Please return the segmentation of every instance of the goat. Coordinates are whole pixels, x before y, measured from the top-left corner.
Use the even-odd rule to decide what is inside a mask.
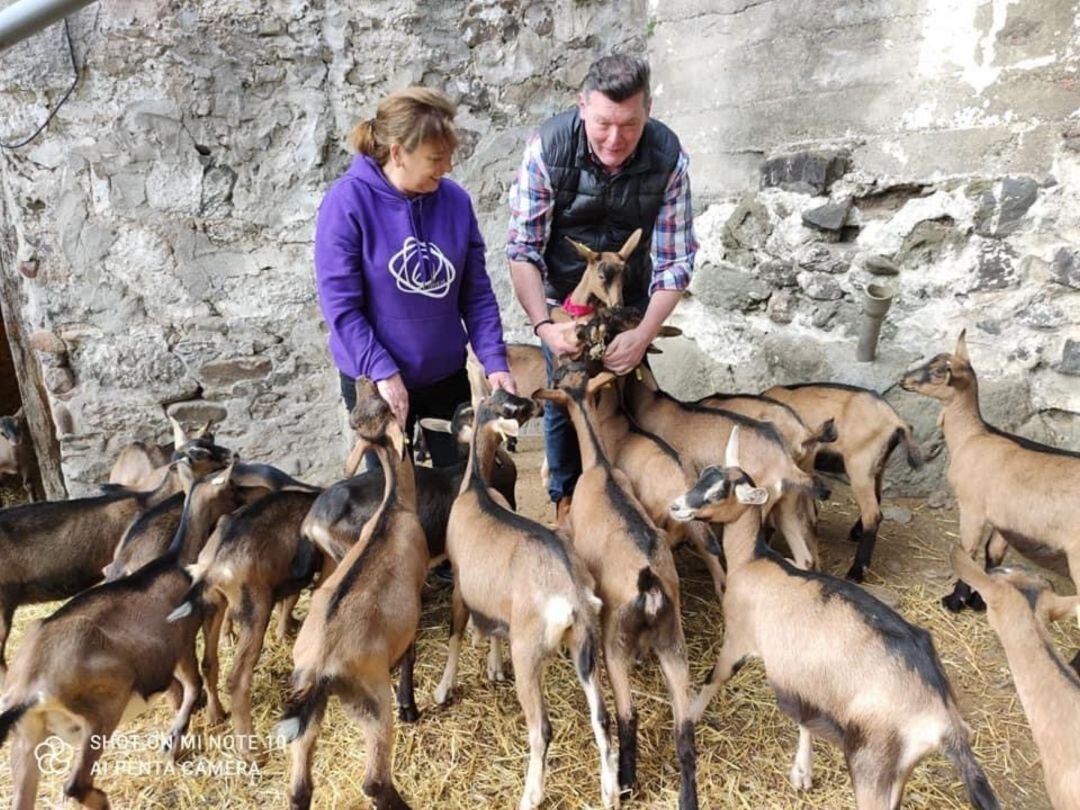
[[[537,345],[510,343],[506,346],[509,369],[519,391],[523,396],[546,385],[546,370],[541,349]],[[471,403],[474,407],[482,399],[490,395],[491,389],[483,368],[470,348],[468,354],[466,367],[470,382],[471,396]]]
[[[380,469],[375,469],[336,483],[328,488],[317,498],[301,528],[301,534],[333,561],[338,562],[355,542],[363,525],[377,511],[385,484]],[[427,540],[430,564],[434,565],[445,558],[446,529],[452,504],[460,488],[467,464],[464,458],[458,464],[444,468],[414,467],[418,510]],[[513,508],[515,504],[516,467],[511,457],[500,448],[493,471],[493,485]],[[472,414],[470,406],[461,405],[451,421],[432,419],[422,420],[427,429],[450,432],[457,438],[459,445],[467,448]],[[360,458],[354,448],[353,457]]]
[[[159,488],[149,493],[120,488],[95,496],[64,501],[34,503],[0,510],[0,676],[5,672],[4,651],[15,609],[21,605],[52,601],[69,597],[99,582],[125,529],[138,514],[162,502],[177,489],[176,475],[166,475]]]
[[[32,478],[33,474],[33,462],[31,445],[25,438],[25,420],[22,407],[16,413],[10,416],[0,417],[0,477],[7,475],[19,477],[28,502],[36,501]]]
[[[760,657],[780,708],[799,723],[799,745],[789,776],[796,791],[812,788],[812,736],[821,736],[843,747],[859,810],[896,810],[911,771],[923,756],[942,747],[961,773],[973,806],[986,810],[1000,807],[971,749],[967,729],[928,632],[913,625],[858,586],[835,577],[798,569],[767,547],[762,528],[762,509],[773,493],[756,485],[739,462],[739,439],[742,431],[736,428],[727,443],[724,467],[707,467],[693,489],[671,505],[674,516],[682,520],[701,519],[725,523],[723,541],[729,575],[723,601],[726,633],[716,663],[692,708],[697,719],[720,687],[751,657]]]
[[[912,429],[876,391],[835,383],[810,383],[769,388],[763,394],[790,406],[807,424],[817,424],[832,418],[836,427],[837,438],[828,448],[818,447],[813,460],[819,468],[847,473],[860,516],[850,531],[849,538],[858,543],[855,559],[847,574],[848,579],[861,582],[871,562],[881,520],[881,493],[885,467],[893,450],[902,443],[911,469],[922,467],[922,454],[912,435]]]
[[[356,381],[357,403],[350,416],[351,426],[376,454],[383,469],[385,487],[382,503],[333,573],[317,588],[294,648],[293,694],[277,733],[291,743],[290,805],[294,808],[309,808],[313,789],[311,767],[315,744],[329,697],[336,693],[352,717],[364,727],[368,757],[363,789],[377,807],[395,810],[408,807],[394,786],[392,776],[393,725],[390,670],[400,663],[402,672],[398,701],[402,712],[416,714],[412,690],[414,643],[420,616],[420,594],[427,567],[427,547],[416,511],[415,481],[402,430],[371,380],[360,378]]]
[[[271,493],[236,511],[220,524],[201,551],[197,561],[187,569],[193,582],[173,615],[183,616],[209,600],[214,604],[225,603],[239,628],[232,669],[228,681],[233,722],[240,754],[249,760],[257,758],[250,742],[254,739],[251,717],[250,688],[274,603],[281,603],[276,636],[282,642],[290,629],[292,608],[301,589],[310,584],[321,565],[321,556],[300,533],[300,527],[320,490],[301,491],[287,490]],[[212,639],[207,639],[204,667],[208,691],[216,698],[217,674],[217,651]]]
[[[177,623],[166,621],[166,614],[191,583],[182,565],[191,561],[216,518],[238,506],[237,492],[227,470],[195,482],[185,476],[189,490],[181,526],[167,552],[129,576],[80,593],[31,630],[15,656],[0,702],[0,744],[11,729],[17,729],[12,758],[15,787],[14,806],[20,810],[32,808],[36,798],[39,770],[34,756],[36,747],[50,734],[59,734],[79,750],[76,764],[65,786],[65,794],[89,808],[109,808],[106,794],[94,786],[95,764],[104,749],[100,741],[109,737],[120,723],[145,706],[152,697],[167,690],[173,695],[174,677],[182,687],[182,701],[162,747],[176,758],[180,753],[180,742],[202,690],[195,650],[195,637],[203,617],[197,612]]]
[[[979,408],[978,381],[970,360],[963,331],[952,354],[944,353],[905,375],[901,383],[903,389],[933,397],[944,403],[939,419],[950,455],[947,478],[956,495],[960,516],[960,545],[968,556],[974,558],[988,528],[994,535],[988,548],[987,566],[1000,565],[1008,545],[1038,563],[1055,565],[1066,562],[1075,587],[1080,581],[1080,454],[1043,445],[1002,431],[984,422]],[[966,606],[981,609],[985,602],[961,579],[943,601],[946,608],[956,613]]]
[[[621,380],[624,405],[633,420],[643,428],[659,436],[674,448],[696,476],[722,455],[732,429],[737,426],[742,428],[745,461],[748,471],[772,493],[767,514],[784,535],[799,567],[816,570],[818,564],[817,545],[813,516],[802,507],[801,496],[827,497],[828,491],[813,476],[798,467],[787,445],[773,426],[730,411],[695,406],[680,402],[659,389],[650,370],[644,365]]]
[[[997,568],[985,573],[958,545],[950,552],[953,569],[959,578],[977,589],[986,602],[989,622],[1002,642],[1018,693],[1039,751],[1047,791],[1055,808],[1080,808],[1080,679],[1054,648],[1047,627],[1049,622],[1061,620],[1080,609],[1080,596],[1057,596],[1046,580],[1016,568]]]
[[[837,439],[835,420],[831,417],[823,421],[814,432],[792,407],[767,395],[739,394],[725,394],[715,393],[691,403],[694,407],[706,407],[734,412],[762,422],[770,422],[789,447],[798,465],[807,472],[812,472],[814,459],[822,445],[835,443]]]
[[[447,536],[447,551],[455,572],[448,662],[434,696],[436,704],[446,703],[454,684],[463,631],[470,616],[481,631],[509,638],[517,692],[529,731],[530,758],[520,810],[537,808],[543,799],[547,750],[552,736],[541,689],[544,663],[568,641],[579,678],[588,701],[592,728],[600,754],[601,794],[604,807],[618,806],[619,800],[613,756],[607,734],[608,718],[596,676],[599,601],[593,593],[593,579],[577,555],[555,533],[508,510],[505,500],[489,486],[484,474],[490,470],[500,434],[515,434],[519,419],[527,419],[534,407],[529,401],[499,390],[477,404],[468,468],[452,510]]]
[[[659,437],[634,425],[622,410],[616,388],[603,382],[615,379],[609,372],[602,372],[594,377],[593,409],[595,413],[599,439],[606,455],[616,467],[628,477],[635,495],[654,523],[664,531],[669,546],[675,551],[682,543],[689,541],[710,572],[718,598],[723,596],[724,571],[720,561],[721,549],[711,529],[702,522],[681,522],[673,519],[668,508],[673,499],[693,485],[697,477],[681,461],[676,451]]]
[[[184,456],[196,463],[196,471],[198,475],[223,467],[231,454],[228,450],[215,444],[215,436],[210,431],[213,423],[209,422],[188,434],[178,421],[170,417],[174,439],[172,443],[151,445],[140,441],[133,442],[122,449],[110,471],[109,482],[141,491],[154,490],[160,483],[170,461]]]
[[[539,391],[537,396],[567,410],[577,432],[583,467],[565,523],[575,548],[596,580],[604,607],[603,620],[605,661],[615,698],[619,736],[619,783],[622,791],[630,791],[636,782],[636,712],[633,705],[629,676],[637,650],[652,648],[657,654],[672,699],[676,750],[680,774],[679,806],[681,810],[697,807],[694,723],[690,716],[688,663],[680,615],[679,581],[672,554],[664,536],[635,497],[627,475],[612,467],[604,452],[589,395],[608,380],[602,377],[589,382],[584,361],[560,362],[555,373],[556,388]]]

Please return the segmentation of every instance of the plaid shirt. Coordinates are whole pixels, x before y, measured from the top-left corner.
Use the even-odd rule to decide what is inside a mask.
[[[651,255],[653,267],[649,295],[658,290],[685,290],[690,282],[698,247],[693,228],[693,216],[687,154],[682,151],[666,187],[664,199],[653,230]],[[546,274],[546,266],[543,256],[551,230],[553,211],[553,191],[548,173],[543,161],[541,139],[537,133],[527,144],[523,160],[509,194],[511,214],[508,231],[506,253],[508,260],[529,262]]]

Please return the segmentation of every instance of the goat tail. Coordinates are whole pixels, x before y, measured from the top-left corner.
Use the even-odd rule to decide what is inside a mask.
[[[672,603],[664,590],[663,584],[650,567],[646,566],[639,571],[637,607],[645,617],[646,624],[653,624],[661,613]]]
[[[566,632],[573,624],[575,620],[575,612],[571,601],[562,595],[556,595],[547,600],[544,610],[544,617],[545,625],[544,629],[546,648],[551,649],[556,649],[560,646],[562,639]]]
[[[0,714],[0,746],[2,746],[8,735],[17,724],[24,714],[37,703],[37,698],[32,698],[14,705]]]
[[[904,446],[908,465],[912,469],[918,470],[923,466],[924,462],[922,451],[918,443],[914,439],[912,426],[905,424],[903,427],[898,429],[900,433],[900,439]]]
[[[168,614],[166,620],[171,623],[179,621],[191,615],[205,606],[204,594],[206,585],[203,580],[196,580],[189,588],[176,608]]]
[[[972,805],[978,810],[1000,810],[1000,804],[982,768],[976,760],[968,739],[966,728],[957,727],[945,741],[945,753],[955,764],[964,782]]]
[[[312,721],[324,708],[330,692],[331,679],[325,676],[309,678],[307,683],[295,689],[289,700],[284,716],[273,729],[273,736],[283,738],[286,743],[290,743],[302,736]],[[293,675],[295,682],[301,673],[297,673]]]

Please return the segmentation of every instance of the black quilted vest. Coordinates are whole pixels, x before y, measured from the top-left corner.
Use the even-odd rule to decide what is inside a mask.
[[[590,156],[583,125],[576,107],[554,117],[540,126],[543,159],[551,181],[555,200],[551,232],[544,255],[547,266],[546,295],[550,299],[562,302],[580,279],[586,264],[564,237],[569,237],[597,251],[618,250],[636,228],[643,228],[643,236],[629,263],[624,284],[624,304],[645,310],[652,271],[651,250],[652,234],[667,186],[680,154],[680,144],[676,135],[665,125],[653,119],[648,121],[637,149],[627,165],[612,178]]]

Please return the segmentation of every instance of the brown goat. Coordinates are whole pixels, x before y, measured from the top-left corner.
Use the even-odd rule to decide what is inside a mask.
[[[861,516],[850,531],[850,539],[859,543],[855,559],[847,575],[849,579],[861,582],[871,562],[881,518],[881,495],[884,470],[892,452],[900,444],[904,445],[909,466],[917,470],[922,464],[922,454],[912,435],[911,428],[878,393],[867,389],[835,383],[810,383],[790,386],[776,386],[765,391],[765,395],[788,405],[808,424],[819,424],[832,418],[836,431],[836,440],[827,447],[818,447],[814,460],[819,468],[847,473]]]
[[[586,264],[580,280],[568,297],[569,302],[575,310],[567,313],[570,317],[576,317],[578,308],[591,308],[598,305],[608,307],[621,307],[623,299],[624,274],[626,263],[638,245],[643,234],[642,229],[637,229],[628,238],[618,251],[595,251],[583,244],[567,238]]]
[[[381,507],[364,526],[358,541],[349,549],[341,563],[313,594],[310,610],[300,630],[294,650],[293,693],[284,718],[276,729],[291,744],[290,803],[293,808],[309,808],[313,789],[311,770],[315,745],[329,696],[337,695],[352,718],[364,728],[368,759],[363,788],[378,809],[401,810],[408,807],[394,786],[392,775],[393,720],[390,671],[400,663],[402,672],[398,701],[402,714],[416,715],[411,683],[415,640],[420,614],[420,594],[427,568],[427,546],[416,511],[415,481],[402,430],[371,380],[360,378],[356,381],[357,403],[349,418],[352,426],[376,454],[384,472],[385,490]]]
[[[476,405],[468,469],[452,509],[446,547],[455,572],[450,643],[447,664],[433,699],[444,704],[453,688],[463,632],[470,615],[478,630],[497,637],[508,637],[515,671],[515,685],[529,731],[530,759],[520,810],[533,810],[543,799],[547,751],[552,734],[544,703],[542,681],[544,665],[567,641],[589,706],[591,723],[600,755],[601,795],[604,806],[618,806],[619,801],[613,754],[607,735],[608,720],[596,673],[599,601],[594,594],[592,576],[579,558],[557,534],[508,510],[505,500],[489,486],[488,478],[500,436],[516,433],[518,422],[528,418],[534,407],[530,401],[499,390]]]
[[[300,533],[300,527],[320,491],[275,491],[238,510],[221,522],[188,571],[192,578],[192,585],[178,607],[178,613],[193,610],[208,600],[213,604],[225,603],[239,632],[228,684],[234,729],[237,736],[239,753],[250,761],[257,757],[251,743],[255,737],[251,719],[250,690],[256,664],[260,656],[273,605],[281,603],[276,636],[282,642],[291,627],[291,609],[300,590],[310,584],[322,564],[322,557]],[[216,699],[217,669],[216,643],[207,638],[205,650],[211,661],[204,664],[208,692]]]
[[[989,623],[999,637],[1006,654],[1014,682],[1039,751],[1045,784],[1054,808],[1080,808],[1080,679],[1066,664],[1053,645],[1048,630],[1048,623],[1074,615],[1080,607],[1080,596],[1058,597],[1045,579],[1015,568],[996,568],[986,573],[958,546],[954,546],[951,556],[953,568],[959,578],[978,590],[987,604]]]
[[[604,452],[589,395],[607,381],[605,377],[589,382],[584,361],[560,362],[555,373],[556,388],[536,392],[539,397],[567,409],[577,433],[582,461],[582,470],[566,520],[573,546],[595,578],[603,605],[604,655],[615,699],[619,734],[619,785],[624,792],[632,789],[636,781],[637,720],[630,689],[630,674],[637,651],[650,648],[655,650],[669,689],[673,707],[676,751],[680,774],[679,807],[684,810],[697,807],[694,725],[690,715],[688,663],[680,613],[679,581],[671,551],[664,536],[635,497],[628,476],[612,467]]]
[[[969,557],[975,557],[988,529],[995,535],[986,564],[991,567],[1001,564],[1007,544],[1041,565],[1066,563],[1075,587],[1080,581],[1080,454],[1042,445],[998,430],[984,421],[979,408],[978,381],[970,361],[964,333],[960,334],[953,354],[940,353],[923,366],[906,374],[902,381],[902,388],[939,399],[943,404],[940,420],[950,455],[947,478],[956,495],[959,511],[960,544]],[[961,579],[943,602],[950,611],[961,611],[965,605],[981,609],[984,601]]]
[[[210,431],[212,423],[208,422],[198,429],[188,433],[178,421],[170,417],[174,439],[172,443],[153,445],[138,441],[131,443],[122,449],[110,470],[109,483],[115,484],[142,491],[148,491],[158,488],[169,462],[185,455],[196,464],[195,470],[200,475],[223,466],[228,460],[229,452],[215,444],[215,436]]]
[[[942,747],[959,769],[975,808],[994,810],[1000,806],[970,747],[968,732],[928,632],[905,621],[901,616],[854,584],[824,574],[800,570],[768,548],[763,535],[761,508],[771,497],[769,490],[757,486],[739,463],[739,430],[733,430],[725,454],[725,467],[708,467],[695,487],[671,506],[679,520],[700,519],[725,523],[723,543],[728,565],[728,582],[724,597],[725,637],[715,665],[692,709],[698,718],[717,691],[749,657],[760,657],[781,709],[799,723],[799,745],[789,776],[797,791],[812,788],[812,738],[819,735],[843,747],[859,810],[897,810],[911,769],[927,754]]]
[[[604,380],[615,380],[609,372],[602,372],[594,378],[593,405],[600,439],[606,456],[613,462],[614,466],[628,477],[637,498],[655,524],[664,531],[669,546],[674,550],[688,541],[704,562],[711,575],[718,598],[723,596],[724,571],[720,561],[721,549],[715,536],[705,522],[679,522],[671,516],[669,508],[672,501],[695,483],[697,476],[682,463],[677,452],[659,437],[635,426],[621,409],[618,392],[614,386],[602,384]]]
[[[804,508],[802,495],[824,497],[828,492],[813,476],[798,467],[786,443],[773,426],[730,411],[695,406],[680,402],[659,389],[651,372],[644,366],[621,379],[624,403],[632,419],[643,428],[659,436],[676,450],[684,463],[697,475],[722,456],[733,427],[741,427],[744,461],[749,473],[771,492],[767,514],[785,538],[799,567],[813,570],[818,567],[817,540],[812,512]]]
[[[0,417],[0,478],[7,476],[15,476],[19,477],[28,502],[32,502],[36,499],[33,484],[33,455],[30,443],[27,439],[25,429],[26,425],[22,407],[16,413],[10,416]]]
[[[12,755],[16,810],[31,810],[36,798],[39,770],[34,756],[36,747],[51,733],[66,738],[78,750],[77,762],[65,786],[65,794],[89,808],[109,808],[106,794],[94,786],[94,766],[104,749],[100,741],[108,738],[124,719],[145,706],[152,697],[173,688],[174,678],[182,685],[182,700],[163,749],[178,757],[182,738],[201,691],[194,639],[203,617],[196,612],[176,624],[166,620],[167,613],[191,583],[182,565],[191,561],[217,518],[240,505],[227,469],[190,484],[182,526],[166,553],[129,576],[82,592],[31,629],[18,651],[0,697],[0,743],[11,729],[18,729]]]
[[[3,654],[15,609],[19,606],[67,598],[101,581],[103,568],[108,564],[126,528],[137,515],[163,501],[176,491],[178,484],[174,475],[167,475],[156,491],[146,493],[120,488],[96,496],[62,501],[34,503],[0,510],[0,676],[5,670]]]

